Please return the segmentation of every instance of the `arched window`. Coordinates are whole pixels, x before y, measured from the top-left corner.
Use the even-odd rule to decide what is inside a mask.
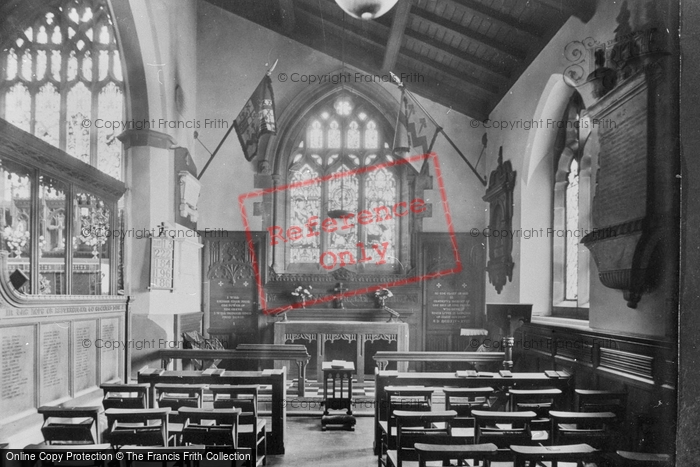
[[[578,296],[578,261],[579,237],[575,235],[568,235],[568,232],[576,232],[579,228],[579,192],[580,188],[579,179],[579,164],[576,159],[572,159],[570,165],[567,179],[565,207],[566,211],[566,229],[567,233],[565,247],[566,251],[565,258],[565,273],[566,279],[565,300],[577,300]]]
[[[589,252],[581,243],[581,239],[590,230],[590,156],[586,151],[586,143],[590,135],[591,126],[585,111],[581,97],[578,93],[574,93],[569,102],[562,118],[554,150],[555,155],[553,233],[553,314],[563,316],[579,318],[587,318],[589,279]]]
[[[0,117],[117,179],[122,179],[122,147],[116,137],[121,130],[114,122],[123,121],[124,104],[121,60],[107,3],[103,0],[63,0],[45,8],[27,27],[3,43],[0,49]]]
[[[0,46],[0,118],[60,149],[77,159],[99,169],[102,173],[78,165],[59,151],[47,152],[53,160],[51,177],[45,170],[43,162],[33,154],[7,154],[0,161],[0,249],[9,253],[7,264],[10,273],[18,269],[30,279],[21,288],[26,294],[43,294],[104,295],[117,293],[121,280],[120,245],[108,233],[116,228],[122,219],[122,209],[117,200],[123,191],[122,147],[116,136],[122,130],[117,123],[124,120],[124,87],[121,58],[117,46],[114,27],[106,0],[54,0],[35,10],[31,17],[24,17],[19,10],[6,9],[10,14],[0,19],[2,30],[15,33],[2,35]]]
[[[404,166],[380,165],[395,161],[390,150],[391,137],[382,128],[378,111],[363,99],[343,93],[319,104],[307,114],[306,124],[294,146],[287,168],[287,184],[298,184],[288,189],[286,225],[303,227],[304,234],[286,244],[285,264],[295,269],[309,270],[311,265],[328,270],[344,267],[355,267],[363,256],[376,252],[373,264],[386,268],[395,267],[399,262],[399,232],[400,218],[387,212],[397,203],[401,194],[401,172]],[[326,176],[325,181],[304,184],[304,182]],[[366,211],[366,216],[369,222],[362,222],[359,216]],[[383,262],[379,261],[377,249],[381,249]],[[351,221],[345,221],[346,216],[353,216]]]

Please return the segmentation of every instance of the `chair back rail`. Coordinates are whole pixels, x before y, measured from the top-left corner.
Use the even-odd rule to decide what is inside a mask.
[[[241,409],[200,409],[185,407],[178,411],[181,416],[186,419],[182,432],[181,439],[184,444],[204,444],[208,446],[226,446],[236,449],[238,446],[238,436],[239,418],[241,413]]]
[[[41,431],[47,444],[76,444],[89,445],[99,443],[101,434],[99,419],[99,414],[102,408],[98,406],[88,407],[72,407],[71,408],[42,406],[37,409],[38,413],[43,415],[43,423]]]

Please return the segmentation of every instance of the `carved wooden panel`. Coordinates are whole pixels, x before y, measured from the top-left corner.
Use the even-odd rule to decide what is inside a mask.
[[[512,274],[514,263],[512,258],[513,236],[512,237],[513,192],[515,184],[516,173],[513,169],[510,161],[503,161],[502,146],[499,150],[498,167],[490,174],[488,187],[483,200],[489,203],[489,227],[490,235],[488,243],[488,262],[487,269],[490,282],[499,294],[508,280],[512,280]]]
[[[484,246],[481,238],[464,233],[455,234],[457,251],[455,251],[449,234],[425,233],[420,236],[419,246],[421,253],[421,274],[428,274],[438,271],[448,270],[461,264],[461,268],[458,272],[426,280],[423,284],[423,299],[425,350],[446,351],[464,350],[464,345],[460,344],[459,335],[461,328],[472,328],[480,326],[483,322],[484,304]]]
[[[205,301],[207,305],[205,311],[205,330],[219,336],[225,336],[230,349],[240,343],[258,342],[258,320],[259,316],[258,297],[253,258],[246,236],[244,232],[224,232],[211,233],[203,236],[204,241]],[[260,237],[256,237],[254,244],[257,259],[261,264],[265,264],[265,258]]]

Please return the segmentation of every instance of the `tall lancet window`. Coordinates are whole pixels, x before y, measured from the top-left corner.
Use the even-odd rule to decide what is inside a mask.
[[[384,261],[380,266],[391,268],[398,264],[399,218],[381,211],[381,222],[348,222],[346,228],[341,216],[350,213],[356,216],[365,211],[371,212],[376,220],[376,210],[385,207],[391,208],[399,201],[403,166],[388,166],[376,170],[371,167],[394,161],[390,147],[393,135],[387,133],[379,122],[381,116],[375,108],[365,101],[344,93],[317,105],[307,116],[306,125],[289,160],[287,184],[295,184],[287,193],[287,226],[303,226],[304,234],[285,243],[285,264],[297,269],[322,271],[345,267],[356,268],[363,249],[372,253],[375,247],[382,249]],[[320,177],[329,177],[324,182],[304,183]],[[333,222],[329,220],[335,218],[340,228],[327,227]],[[312,227],[305,227],[314,216],[316,220]],[[324,219],[328,224],[323,228]]]
[[[577,92],[570,99],[562,117],[559,133],[555,144],[554,185],[552,256],[553,313],[563,316],[577,318],[587,318],[589,287],[589,253],[580,241],[590,229],[590,186],[591,158],[586,145],[590,137],[592,125],[586,114],[581,97]]]
[[[577,161],[573,159],[570,166],[570,171],[567,178],[566,197],[566,229],[567,233],[579,230],[579,165]],[[566,255],[565,259],[566,279],[566,287],[565,300],[576,300],[578,297],[578,263],[579,237],[572,235],[566,235]]]
[[[60,2],[50,2],[14,35],[5,39],[0,48],[0,117],[117,179],[122,179],[122,147],[116,136],[124,129],[117,123],[124,120],[124,86],[121,61],[112,20],[106,0],[64,0]]]

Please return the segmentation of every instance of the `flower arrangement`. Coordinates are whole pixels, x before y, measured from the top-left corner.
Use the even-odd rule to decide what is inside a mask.
[[[393,297],[393,293],[387,288],[381,288],[377,290],[376,290],[374,294],[374,295],[377,300],[379,304],[380,308],[384,309],[385,307],[385,301],[389,298]]]
[[[304,301],[307,299],[314,297],[313,296],[312,292],[311,294],[312,286],[305,287],[300,285],[301,286],[296,287],[293,292],[291,292],[292,295],[297,297]]]
[[[19,258],[23,250],[27,244],[30,238],[30,232],[20,228],[14,229],[8,225],[4,230],[3,234],[8,250],[13,253]]]
[[[293,292],[291,292],[292,295],[298,298],[302,305],[302,308],[306,308],[305,307],[306,300],[311,298],[314,296],[311,292],[312,286],[305,287],[300,285],[301,286],[296,287]]]
[[[375,297],[381,300],[385,300],[394,296],[392,292],[389,289],[385,288],[381,288],[375,291]]]

